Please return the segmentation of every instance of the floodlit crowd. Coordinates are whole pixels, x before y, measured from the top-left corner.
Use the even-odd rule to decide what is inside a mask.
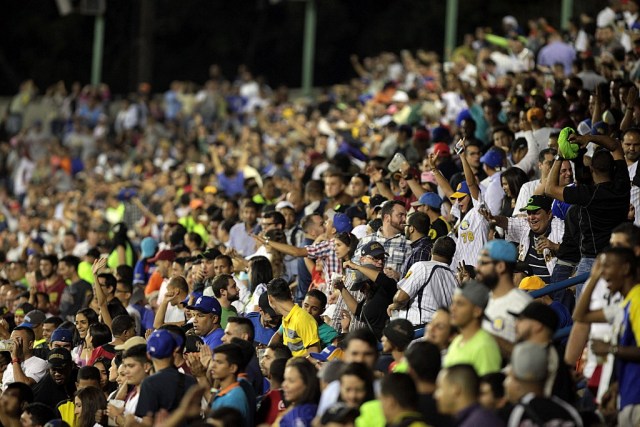
[[[145,83],[120,100],[107,87],[54,84],[40,94],[33,81],[24,81],[0,121],[0,422],[4,427],[185,426],[390,426],[640,426],[640,175],[637,170],[640,153],[640,25],[637,0],[611,1],[594,17],[581,15],[562,32],[540,17],[522,25],[512,16],[503,17],[501,28],[478,28],[443,62],[436,53],[419,50],[351,59],[356,78],[318,91],[312,99],[294,97],[286,87],[273,88],[242,65],[230,79],[214,64],[205,83],[174,81],[163,94]]]

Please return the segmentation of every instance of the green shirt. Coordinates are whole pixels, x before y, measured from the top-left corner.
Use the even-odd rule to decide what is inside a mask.
[[[88,262],[84,261],[81,261],[78,266],[78,274],[80,278],[86,281],[91,284],[94,282],[92,270],[92,264]]]
[[[221,328],[224,329],[226,328],[228,318],[231,317],[235,317],[238,315],[236,310],[234,306],[230,306],[229,308],[221,307],[221,321],[220,319]]]
[[[469,364],[473,366],[480,377],[488,373],[499,372],[501,368],[501,357],[499,348],[495,340],[489,333],[481,328],[469,341],[463,344],[461,334],[454,339],[448,349],[447,355],[445,356],[443,366],[447,367],[458,364]]]
[[[323,322],[318,325],[318,335],[320,339],[323,348],[331,344],[334,339],[339,335],[337,331],[332,327]]]

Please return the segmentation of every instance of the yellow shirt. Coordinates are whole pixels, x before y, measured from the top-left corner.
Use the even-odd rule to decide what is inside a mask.
[[[315,319],[298,305],[294,305],[292,309],[282,321],[283,331],[283,344],[289,347],[294,357],[301,356],[305,356],[309,347],[319,343],[318,326]]]

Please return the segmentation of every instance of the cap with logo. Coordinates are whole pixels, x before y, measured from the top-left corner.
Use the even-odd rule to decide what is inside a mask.
[[[47,360],[50,366],[56,368],[68,366],[72,364],[72,359],[70,351],[65,348],[60,347],[52,349],[49,353]]]
[[[526,206],[520,209],[520,211],[527,211],[532,212],[541,209],[546,211],[550,211],[552,206],[553,201],[550,197],[543,195],[534,195],[529,198]]]
[[[221,308],[220,304],[215,297],[200,296],[202,297],[197,298],[193,305],[186,306],[188,309],[193,310],[199,311],[206,314],[221,314]]]
[[[343,425],[354,425],[356,418],[361,414],[358,408],[351,407],[342,402],[338,402],[327,409],[326,411],[322,416],[320,422],[323,426],[332,423]]]
[[[150,335],[146,344],[147,346],[147,351],[152,358],[159,359],[169,358],[173,353],[174,350],[182,345],[182,343],[178,337],[167,330],[161,329],[157,329]]]
[[[480,158],[480,162],[483,163],[492,168],[495,169],[502,167],[506,156],[504,151],[498,147],[492,147]]]
[[[350,217],[343,213],[336,213],[333,217],[332,222],[334,227],[338,233],[347,232],[351,232],[352,228],[352,223]]]
[[[514,244],[505,240],[499,239],[495,239],[486,243],[484,247],[483,246],[483,251],[486,250],[488,255],[492,260],[497,261],[502,261],[511,263],[515,263],[517,260],[517,250]]]
[[[447,143],[443,142],[438,142],[433,145],[433,146],[431,150],[432,153],[436,154],[440,157],[447,157],[451,156],[451,152],[449,147]]]
[[[385,250],[382,244],[377,241],[370,241],[364,245],[361,249],[361,256],[370,256],[377,259],[383,259],[386,254]]]
[[[338,347],[333,345],[329,345],[323,349],[321,353],[310,352],[309,355],[315,359],[324,362],[334,360],[340,360],[343,354],[343,350]]]
[[[62,328],[58,328],[53,331],[50,339],[51,343],[56,342],[72,343],[73,341],[73,334],[71,330]]]
[[[25,326],[31,328],[37,327],[43,323],[46,319],[46,315],[42,311],[38,310],[32,310],[25,315],[23,322],[20,326]]]
[[[452,194],[451,194],[450,198],[454,199],[458,199],[462,198],[466,196],[470,196],[470,190],[466,181],[462,181],[457,185],[456,190],[457,191]]]

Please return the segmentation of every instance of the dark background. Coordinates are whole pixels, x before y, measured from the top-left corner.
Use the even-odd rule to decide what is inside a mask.
[[[138,78],[139,33],[142,21],[152,26],[151,82],[154,91],[165,91],[171,79],[189,80],[200,83],[206,81],[209,64],[219,63],[228,79],[235,77],[237,66],[243,62],[273,86],[283,84],[298,88],[300,82],[305,3],[301,1],[282,0],[274,4],[267,0],[152,0],[152,13],[141,14],[142,0],[107,0],[103,70],[103,81],[109,84],[114,93],[126,93],[136,87]],[[419,49],[443,51],[446,0],[318,0],[315,73],[314,84],[318,86],[344,81],[354,75],[349,60],[349,54],[372,55],[384,50]],[[33,77],[41,92],[49,85],[61,79],[68,83],[76,80],[85,83],[90,80],[94,17],[73,14],[61,17],[54,0],[22,0],[3,2],[0,18],[0,95],[13,95],[22,80]],[[477,26],[486,25],[499,29],[502,16],[513,14],[525,27],[527,17],[545,16],[554,27],[559,28],[561,0],[459,0],[458,41]],[[585,12],[595,16],[606,4],[606,0],[574,0],[574,15]]]

